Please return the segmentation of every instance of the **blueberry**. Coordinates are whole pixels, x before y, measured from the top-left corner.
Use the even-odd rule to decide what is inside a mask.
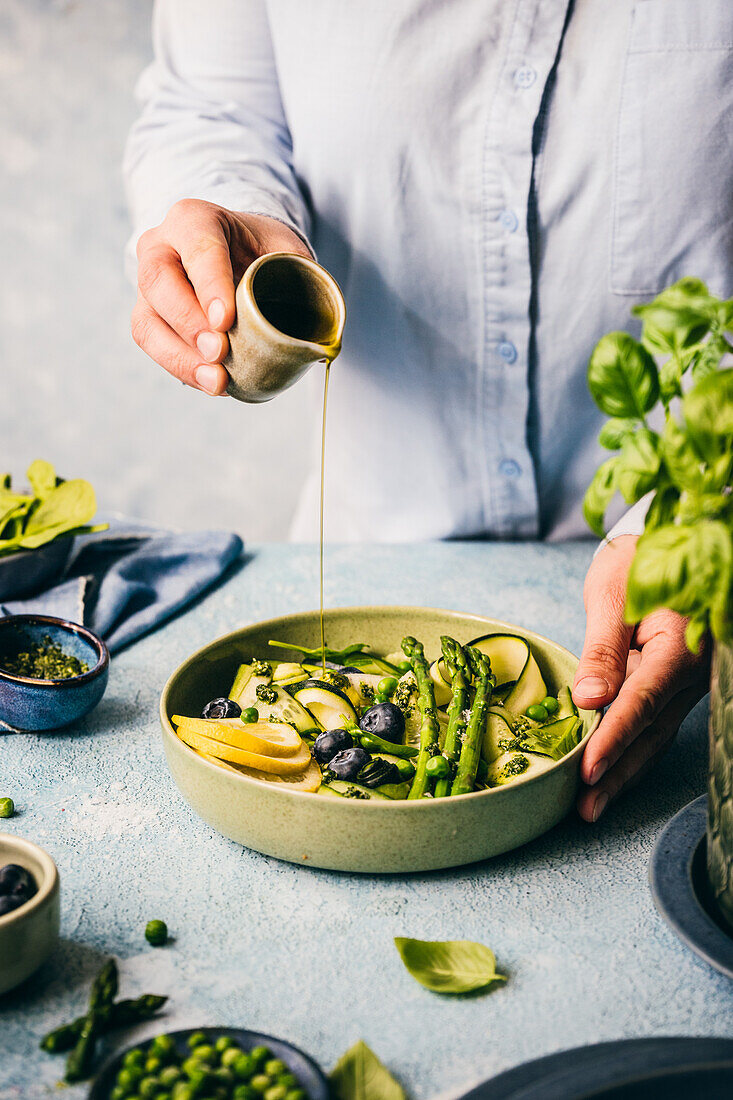
[[[328,764],[336,754],[353,746],[354,742],[352,735],[346,729],[336,729],[320,733],[315,740],[313,748],[313,754],[317,762],[321,764]]]
[[[330,769],[340,780],[355,780],[359,772],[370,760],[369,754],[359,746],[341,751],[334,756],[328,765]]]
[[[37,886],[33,877],[27,869],[17,864],[8,864],[0,869],[0,896],[5,895],[22,896],[25,902],[37,892]]]
[[[374,734],[397,745],[403,743],[405,728],[405,721],[403,713],[395,704],[388,702],[383,702],[370,707],[362,716],[359,723],[360,727],[365,733]]]
[[[227,698],[222,697],[213,700],[206,704],[202,712],[201,717],[205,719],[213,719],[236,718],[241,716],[241,707],[235,702]]]
[[[0,895],[0,917],[22,906],[28,899],[22,895],[19,894],[15,895]]]

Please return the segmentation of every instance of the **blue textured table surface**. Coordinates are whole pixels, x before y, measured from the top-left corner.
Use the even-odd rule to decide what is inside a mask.
[[[123,1041],[167,1028],[204,1024],[240,1025],[286,1038],[308,1050],[327,1069],[358,1037],[370,1044],[415,1098],[458,1096],[471,1084],[515,1064],[563,1048],[612,1038],[669,1034],[733,1036],[732,985],[683,947],[656,914],[646,881],[651,845],[670,816],[704,789],[706,704],[697,707],[658,770],[591,828],[574,817],[523,849],[467,869],[399,877],[359,877],[287,865],[243,849],[214,833],[189,810],[172,783],[163,758],[157,716],[158,695],[167,676],[191,651],[239,625],[316,605],[318,552],[311,547],[254,547],[240,571],[193,609],[114,659],[107,694],[95,713],[75,728],[47,735],[6,735],[0,742],[0,794],[14,797],[19,813],[2,827],[43,845],[58,863],[62,886],[62,938],[57,952],[35,977],[0,1003],[0,1098],[30,1100],[54,1095],[63,1062],[36,1049],[43,1032],[83,1011],[91,978],[110,953],[119,959],[122,997],[149,991],[171,995],[165,1021],[127,1034]],[[593,549],[588,545],[446,544],[328,550],[327,605],[385,603],[439,606],[489,615],[535,629],[579,652],[583,637],[582,582]],[[428,993],[406,973],[392,943],[394,936],[477,939],[491,946],[510,981],[487,996],[453,1000]],[[144,924],[153,916],[166,919],[175,942],[155,950],[143,940]],[[71,1100],[85,1095],[79,1086],[63,1093]]]

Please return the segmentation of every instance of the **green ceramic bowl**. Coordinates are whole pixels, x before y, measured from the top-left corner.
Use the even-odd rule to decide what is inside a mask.
[[[584,721],[583,742],[548,771],[503,787],[442,800],[380,802],[325,798],[240,776],[203,759],[177,737],[170,721],[172,714],[199,715],[206,701],[227,694],[242,656],[289,659],[286,650],[269,650],[268,639],[293,641],[311,648],[320,644],[319,613],[314,611],[275,619],[237,630],[202,648],[176,670],[162,691],[160,710],[165,754],[174,779],[185,799],[208,824],[224,835],[254,850],[291,862],[336,870],[373,873],[421,871],[460,865],[494,856],[530,841],[558,823],[572,807],[577,791],[583,745],[600,719],[595,712],[580,712]],[[379,654],[399,650],[401,638],[410,633],[424,642],[427,655],[439,653],[441,634],[450,634],[463,643],[489,632],[511,632],[527,637],[551,693],[572,682],[577,660],[568,650],[534,633],[488,618],[443,610],[403,607],[359,607],[326,610],[326,634],[330,645],[338,649],[356,641],[367,641]]]

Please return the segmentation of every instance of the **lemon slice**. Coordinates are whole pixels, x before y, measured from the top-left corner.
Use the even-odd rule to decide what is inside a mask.
[[[307,768],[312,758],[308,747],[303,743],[300,750],[294,755],[286,757],[275,757],[255,753],[232,746],[192,731],[182,724],[178,730],[179,737],[193,749],[214,756],[218,759],[228,761],[266,772],[286,776],[301,773]]]
[[[288,757],[296,755],[301,749],[303,742],[297,731],[287,723],[275,722],[261,722],[245,724],[238,720],[224,720],[198,719],[174,715],[172,721],[179,729],[179,736],[183,736],[180,730],[185,729],[191,733],[212,738],[227,745],[261,755],[269,756]]]
[[[305,771],[296,775],[286,776],[270,773],[253,768],[228,763],[207,753],[196,750],[198,755],[212,763],[232,772],[265,782],[286,785],[288,789],[314,793],[318,790],[321,783],[321,772],[317,763],[313,760]]]

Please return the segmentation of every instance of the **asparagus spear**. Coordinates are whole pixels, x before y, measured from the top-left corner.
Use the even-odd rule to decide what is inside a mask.
[[[473,792],[480,757],[482,744],[493,688],[496,682],[491,670],[491,664],[488,656],[475,649],[468,647],[464,651],[468,662],[477,681],[475,696],[471,708],[455,777],[451,789],[451,795]]]
[[[110,959],[102,968],[92,984],[88,1012],[83,1021],[76,1044],[71,1051],[66,1061],[65,1080],[70,1083],[83,1080],[90,1075],[96,1040],[101,1028],[101,1020],[105,1012],[113,1002],[118,989],[118,970],[114,959]]]
[[[421,715],[420,744],[418,756],[415,761],[416,771],[409,794],[407,799],[416,799],[424,796],[429,780],[426,772],[427,764],[431,757],[433,748],[439,743],[439,726],[437,717],[433,683],[430,678],[428,662],[425,658],[423,645],[410,635],[402,639],[402,649],[409,660],[418,685],[418,707]]]
[[[160,995],[146,994],[137,998],[118,1001],[99,1011],[99,1034],[104,1034],[116,1029],[127,1027],[152,1018],[158,1010],[162,1008],[168,998]],[[81,1033],[87,1016],[82,1016],[70,1023],[59,1027],[49,1033],[41,1040],[40,1048],[50,1053],[62,1053],[74,1047]]]
[[[461,645],[448,636],[441,636],[443,660],[451,678],[452,697],[448,712],[448,724],[446,732],[443,753],[452,765],[457,765],[461,746],[461,736],[467,726],[463,715],[469,704],[469,692],[472,676],[466,657]],[[444,797],[450,795],[451,783],[450,776],[438,780],[434,791],[435,797]]]

